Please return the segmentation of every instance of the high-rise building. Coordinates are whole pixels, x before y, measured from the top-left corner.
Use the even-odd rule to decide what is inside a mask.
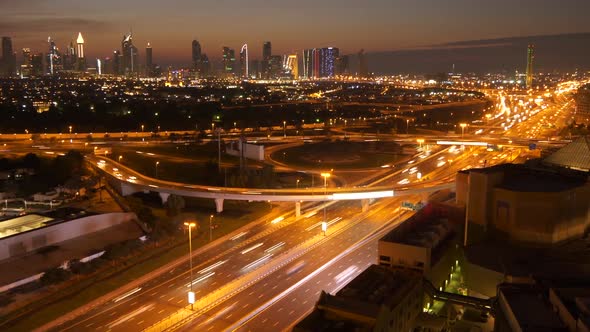
[[[534,51],[534,46],[533,44],[529,44],[527,48],[527,57],[526,78],[526,87],[527,89],[531,89],[533,85],[533,73]]]
[[[61,55],[53,40],[48,36],[49,51],[48,49],[47,60],[48,67],[47,74],[50,75],[54,75],[63,70],[63,60]]]
[[[339,55],[339,49],[333,47],[321,48],[320,63],[321,63],[320,68],[320,77],[334,77],[336,72],[336,60]]]
[[[31,52],[29,48],[22,48],[23,63],[20,68],[20,77],[22,78],[26,78],[31,76],[32,74]]]
[[[205,77],[209,75],[211,70],[210,64],[208,56],[204,53],[201,56],[201,62],[200,66],[201,70],[201,76]]]
[[[121,51],[116,50],[114,52],[113,50],[112,67],[112,73],[115,75],[121,75],[122,71],[122,56],[120,52]]]
[[[223,73],[227,76],[231,76],[235,71],[235,50],[228,47],[223,47],[222,59],[223,65]]]
[[[292,55],[285,56],[285,59],[283,63],[283,67],[286,73],[287,73],[292,76],[293,79],[298,79],[299,75],[298,58],[296,54],[292,54]]]
[[[261,78],[260,65],[260,61],[258,60],[253,60],[250,65],[249,68],[251,77],[253,77],[259,79]]]
[[[336,60],[336,70],[335,74],[338,75],[348,75],[349,73],[349,56],[347,55],[342,55],[344,56],[339,56]]]
[[[283,69],[283,65],[282,56],[278,55],[271,55],[268,65],[268,78],[271,79],[275,79],[281,76],[282,76]]]
[[[80,32],[79,33],[76,43],[77,45],[76,53],[77,59],[77,70],[80,71],[85,71],[86,69],[86,63],[84,51],[84,40]]]
[[[122,42],[122,69],[121,74],[126,74],[124,75],[135,73],[138,71],[139,67],[138,51],[136,47],[132,44],[132,35],[133,34],[129,33],[124,36]]]
[[[67,46],[63,56],[62,63],[63,69],[68,71],[75,70],[77,61],[76,56],[76,49],[75,49],[73,41],[72,40],[68,46]]]
[[[44,57],[43,53],[33,54],[31,61],[32,67],[32,75],[38,77],[43,75],[44,71],[44,60],[43,62]]]
[[[312,69],[313,65],[313,49],[307,49],[305,50],[304,50],[302,55],[303,73],[303,77],[307,79],[309,79],[313,77]]]
[[[359,69],[358,74],[359,77],[364,78],[368,77],[368,67],[366,57],[364,51],[364,49],[361,49],[358,54]]]
[[[201,69],[202,51],[201,46],[199,42],[197,40],[193,40],[192,43],[192,61],[193,69],[198,73],[200,73],[202,68]]]
[[[247,44],[244,44],[241,49],[240,54],[241,78],[247,78],[245,79],[249,78],[249,68],[248,49]]]
[[[272,46],[270,41],[268,41],[263,43],[262,59],[261,66],[260,70],[261,70],[263,78],[269,79],[270,75],[270,59],[272,55]]]
[[[7,76],[7,77],[16,75],[16,54],[13,50],[11,37],[2,37],[2,58],[0,62],[0,75]]]
[[[152,77],[153,75],[153,57],[152,48],[149,42],[148,43],[145,51],[146,53],[146,76],[148,77]]]

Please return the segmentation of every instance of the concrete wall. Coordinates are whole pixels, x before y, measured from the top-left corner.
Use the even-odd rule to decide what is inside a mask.
[[[76,219],[12,236],[0,240],[0,261],[8,258],[30,252],[43,247],[55,244],[77,237],[98,231],[136,219],[135,213],[108,213]]]
[[[264,146],[260,145],[244,143],[242,144],[238,141],[234,141],[226,146],[226,153],[230,155],[240,157],[241,153],[239,149],[243,147],[244,151],[243,152],[244,157],[250,159],[254,160],[263,161],[264,159]]]
[[[380,265],[386,265],[388,262],[390,267],[396,267],[407,268],[422,271],[425,273],[429,273],[431,266],[431,250],[427,248],[399,243],[388,242],[379,240],[378,245],[378,257]],[[382,255],[390,258],[389,262],[380,259]],[[422,262],[421,266],[417,265]]]

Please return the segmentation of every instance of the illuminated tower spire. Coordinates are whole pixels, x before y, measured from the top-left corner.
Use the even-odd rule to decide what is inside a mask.
[[[249,65],[248,52],[248,48],[247,44],[244,44],[241,49],[240,54],[240,60],[241,64],[242,76],[244,78],[249,78]]]
[[[527,57],[526,78],[526,86],[527,90],[532,88],[533,80],[533,71],[534,51],[534,46],[533,44],[529,44],[527,48]]]
[[[81,32],[79,32],[77,39],[77,57],[80,58],[84,58],[84,40],[81,34]]]

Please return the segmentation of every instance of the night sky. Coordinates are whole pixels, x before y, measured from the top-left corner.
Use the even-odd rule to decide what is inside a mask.
[[[190,46],[192,39],[198,39],[206,53],[213,59],[219,58],[222,46],[229,46],[238,50],[243,43],[248,42],[251,58],[259,58],[263,40],[273,41],[273,54],[282,54],[314,47],[335,46],[340,48],[342,53],[355,53],[362,48],[369,52],[395,51],[429,47],[458,41],[589,32],[588,16],[590,12],[590,0],[505,0],[487,1],[479,0],[290,0],[173,0],[162,1],[148,0],[0,0],[0,35],[12,36],[15,50],[29,47],[34,52],[47,52],[47,36],[52,37],[61,49],[80,32],[85,36],[87,58],[109,56],[114,49],[119,49],[122,35],[132,29],[135,43],[143,56],[143,49],[148,41],[153,45],[155,62],[166,64],[187,64],[190,60]]]

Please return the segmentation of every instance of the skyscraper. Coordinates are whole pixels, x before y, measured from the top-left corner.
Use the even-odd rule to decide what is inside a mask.
[[[242,78],[249,78],[249,66],[248,53],[248,49],[247,44],[244,44],[241,49],[240,54],[240,58],[241,74]]]
[[[223,72],[226,76],[230,76],[234,74],[235,66],[235,50],[228,47],[223,47],[222,59],[223,65]]]
[[[76,43],[77,43],[77,50],[76,54],[77,56],[77,70],[80,71],[85,71],[86,67],[86,63],[84,51],[84,40],[80,32],[79,33]]]
[[[349,56],[347,55],[342,55],[344,56],[339,56],[336,60],[336,70],[335,74],[338,75],[348,75],[349,73]]]
[[[533,85],[533,73],[534,51],[534,46],[533,44],[529,44],[527,48],[527,57],[526,78],[526,87],[527,89],[531,89]]]
[[[0,75],[8,76],[12,76],[16,74],[16,55],[13,50],[11,37],[2,37],[2,58],[0,62]]]
[[[152,56],[153,56],[152,52],[152,48],[149,42],[148,43],[146,49],[146,76],[148,77],[152,77],[153,75],[153,60]]]
[[[48,74],[53,75],[63,70],[63,61],[62,57],[57,48],[54,41],[49,36],[48,39],[49,49],[47,54]]]
[[[133,45],[132,40],[132,35],[133,34],[129,33],[124,36],[122,42],[122,64],[121,62],[122,67],[121,74],[131,74],[137,72],[139,67],[138,58],[138,52],[137,48]]]
[[[22,51],[23,59],[23,63],[20,68],[20,77],[22,78],[26,78],[31,76],[32,74],[32,63],[31,52],[29,48],[23,48]]]
[[[122,57],[119,51],[117,50],[116,49],[113,53],[112,64],[112,73],[115,75],[121,75],[122,66],[121,61]]]
[[[272,48],[271,43],[272,42],[268,41],[263,43],[262,59],[261,66],[261,70],[263,77],[264,78],[268,79],[270,75],[270,59],[272,55]]]
[[[287,71],[293,78],[294,79],[299,79],[299,75],[298,58],[296,54],[294,54],[286,56],[283,66],[286,72]]]
[[[320,58],[321,56],[320,63],[321,61],[320,70],[320,77],[334,77],[336,73],[336,61],[339,56],[339,49],[332,47],[328,47],[326,48],[322,48]]]
[[[361,49],[358,54],[359,68],[358,76],[362,78],[364,78],[368,77],[368,67],[366,57],[364,51],[364,49]]]
[[[65,55],[64,53],[62,64],[64,70],[75,70],[77,61],[76,56],[76,49],[75,49],[73,41],[71,41],[69,45],[66,48]]]
[[[200,67],[201,61],[202,51],[200,43],[196,40],[192,40],[192,59],[193,69],[198,72],[200,72]]]
[[[44,71],[44,60],[43,62],[44,57],[43,53],[33,54],[31,61],[32,67],[32,75],[38,77],[43,75]]]

